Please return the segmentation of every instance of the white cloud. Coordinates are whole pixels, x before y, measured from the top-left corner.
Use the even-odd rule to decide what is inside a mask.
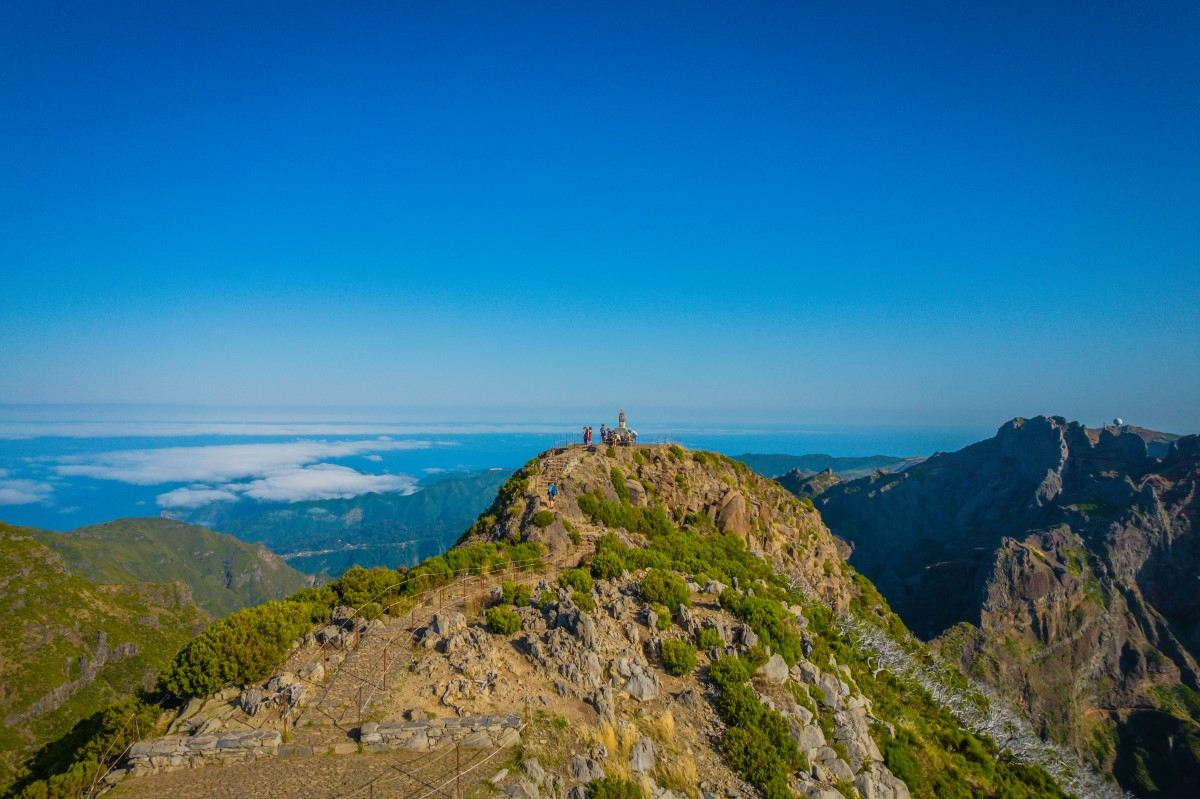
[[[53,488],[50,483],[24,479],[1,479],[0,484],[0,505],[19,505],[39,503],[49,503]]]
[[[313,499],[345,498],[368,493],[396,492],[413,493],[417,482],[409,476],[388,474],[379,475],[365,474],[343,466],[323,463],[301,468],[281,470],[237,488],[248,497],[262,501],[291,502]]]
[[[217,486],[196,485],[175,489],[160,495],[155,499],[161,508],[192,509],[215,502],[236,501],[243,497],[266,502],[293,502],[322,499],[347,498],[367,493],[397,492],[411,494],[417,490],[417,482],[409,476],[389,474],[377,475],[365,474],[343,466],[324,463],[308,466],[281,469],[247,482],[232,482]]]
[[[375,454],[371,454],[363,457],[367,460],[373,462],[380,462],[383,460],[382,456]]]
[[[237,494],[223,488],[214,488],[202,485],[191,486],[178,488],[160,495],[156,499],[157,505],[163,508],[192,509],[215,502],[236,501],[240,498]]]
[[[352,441],[323,441],[315,440],[278,443],[216,445],[190,447],[170,447],[122,451],[60,457],[54,470],[60,475],[112,480],[139,485],[151,485],[178,482],[211,484],[271,475],[281,471],[296,469],[326,459],[386,451],[425,449],[435,446],[431,441],[373,439]]]

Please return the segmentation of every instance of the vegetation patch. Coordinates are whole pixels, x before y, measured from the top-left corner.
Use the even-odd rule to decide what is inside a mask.
[[[681,676],[694,670],[697,663],[695,649],[688,643],[678,640],[668,640],[663,643],[661,654],[665,671],[674,676]]]
[[[645,799],[645,795],[640,786],[630,780],[614,776],[608,776],[591,782],[586,787],[586,799]]]
[[[503,635],[510,635],[514,634],[522,629],[522,620],[519,614],[509,606],[495,606],[488,609],[485,616],[487,629],[494,634]]]
[[[640,595],[645,602],[664,605],[673,612],[682,605],[687,606],[691,604],[690,592],[685,581],[679,574],[656,568],[649,571],[642,579],[640,586]]]
[[[549,526],[555,521],[556,515],[553,511],[544,509],[535,513],[532,520],[535,525],[540,528],[545,528]]]
[[[759,789],[767,799],[790,799],[793,795],[789,786],[789,774],[808,767],[807,758],[797,748],[791,737],[788,723],[779,712],[764,706],[747,682],[752,671],[750,664],[738,657],[727,656],[719,659],[709,668],[708,675],[718,689],[717,709],[723,720],[729,726],[722,737],[721,750],[729,764],[745,779]]]
[[[285,601],[271,603],[238,611],[212,625],[185,646],[159,677],[159,688],[177,697],[186,698],[209,695],[228,685],[249,683],[265,678],[283,661],[296,640],[309,632],[315,622],[328,618],[328,608],[306,602]]]

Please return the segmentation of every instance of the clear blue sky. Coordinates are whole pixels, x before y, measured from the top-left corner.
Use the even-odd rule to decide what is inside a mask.
[[[688,3],[68,3],[10,0],[0,12],[0,397],[9,402],[300,403],[474,407],[664,406],[710,414],[784,420],[998,424],[1012,415],[1058,413],[1092,422],[1117,414],[1164,429],[1200,431],[1200,7],[1192,3],[1006,4]]]

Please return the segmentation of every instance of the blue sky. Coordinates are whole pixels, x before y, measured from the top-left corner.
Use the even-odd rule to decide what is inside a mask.
[[[996,425],[1013,416],[1055,412],[1091,423],[1113,415],[1184,433],[1200,429],[1200,12],[1194,4],[907,4],[904,9],[841,3],[575,4],[62,4],[16,0],[0,11],[0,397],[12,402],[419,406],[480,415],[615,406],[670,408],[696,416],[792,421]]]

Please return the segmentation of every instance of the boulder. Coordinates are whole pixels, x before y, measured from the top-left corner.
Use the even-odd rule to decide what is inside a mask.
[[[631,750],[629,758],[629,770],[634,773],[648,773],[654,769],[656,762],[656,749],[652,740],[646,737],[641,737]]]
[[[746,538],[748,529],[745,497],[738,490],[729,489],[721,500],[715,521],[721,532]]]
[[[862,799],[909,799],[910,795],[907,786],[887,769],[880,765],[870,770],[860,773],[855,781],[855,786]]]
[[[259,710],[266,700],[266,696],[262,690],[258,688],[248,688],[241,693],[238,699],[238,704],[240,708],[250,716],[254,716]]]
[[[658,697],[659,687],[653,675],[645,673],[631,675],[623,688],[629,695],[640,701],[648,701]]]
[[[532,758],[522,763],[522,768],[527,778],[536,785],[540,786],[545,779],[546,775],[544,770],[536,758]]]
[[[465,631],[467,627],[466,617],[461,613],[454,611],[442,611],[433,615],[429,628],[437,635],[444,637]]]
[[[573,780],[586,783],[605,777],[605,771],[597,761],[577,754],[568,761],[568,773]]]
[[[787,681],[789,674],[789,669],[785,660],[778,653],[772,655],[761,668],[759,673],[764,679],[773,684],[778,685],[782,685]]]

